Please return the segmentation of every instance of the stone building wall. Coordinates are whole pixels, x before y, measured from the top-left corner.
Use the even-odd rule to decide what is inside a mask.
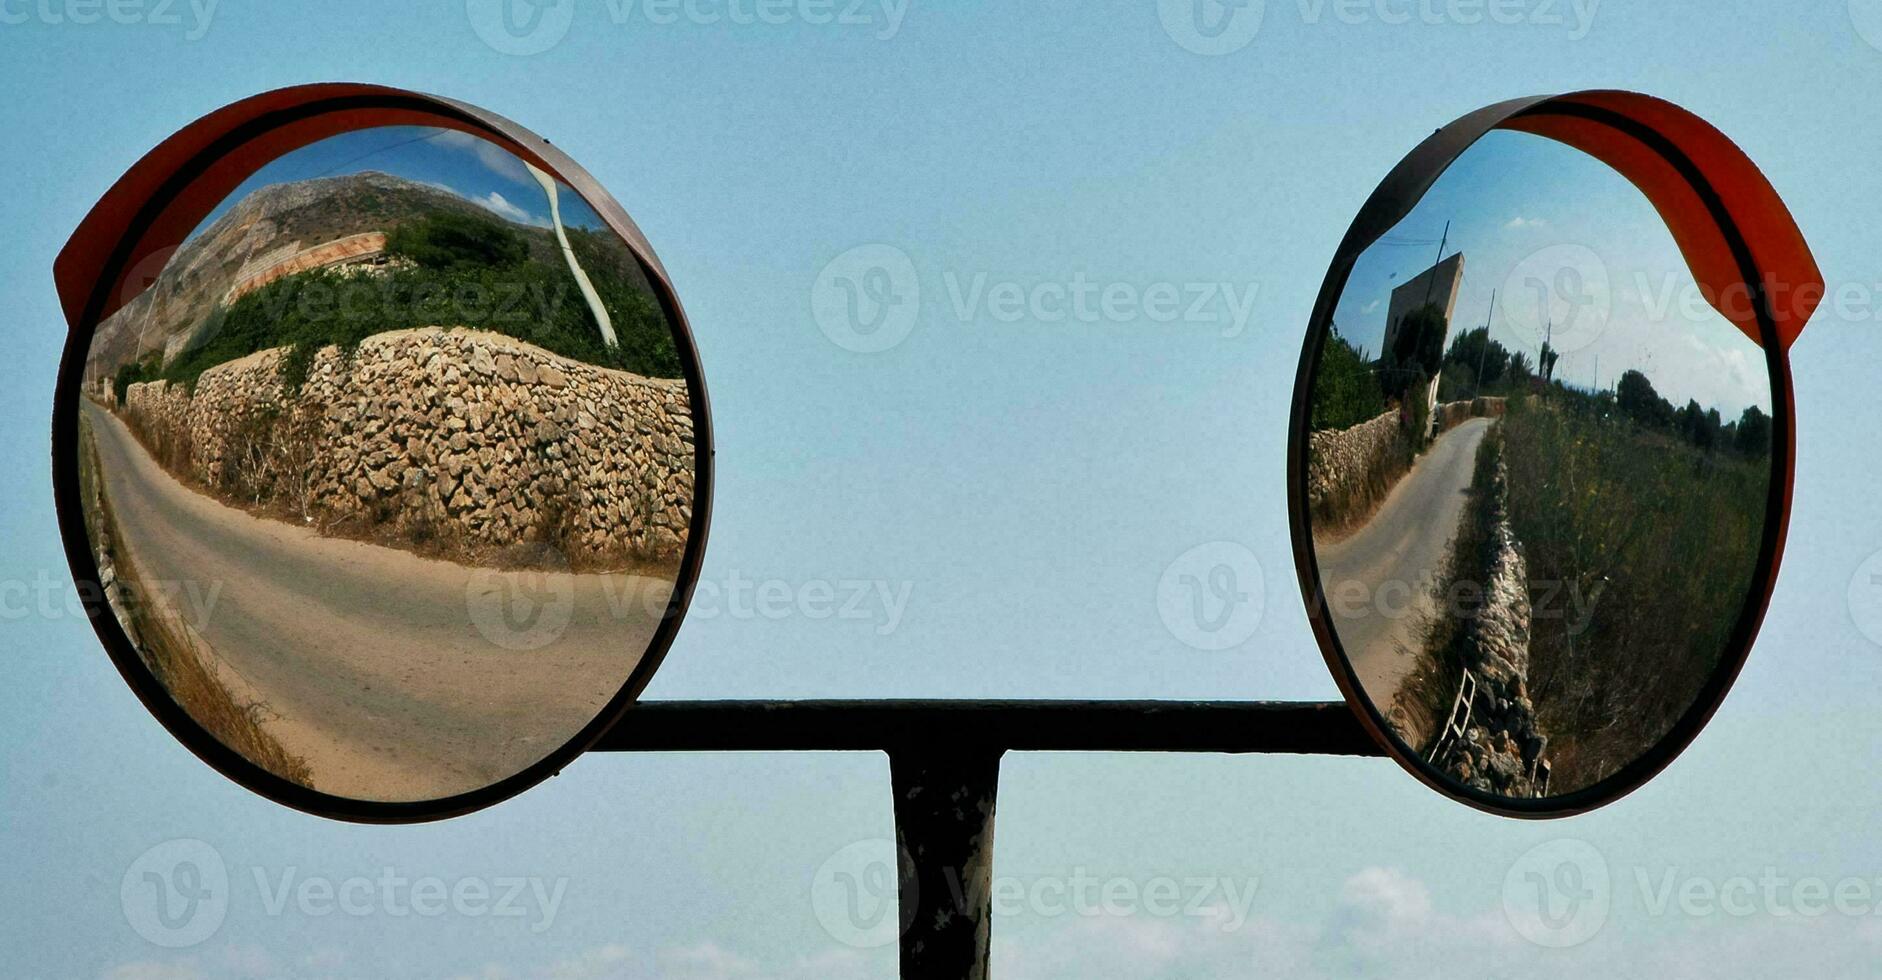
[[[350,357],[332,346],[318,352],[298,393],[285,390],[279,367],[287,348],[264,351],[205,371],[191,392],[160,382],[129,386],[123,414],[161,463],[240,503],[263,503],[299,511],[308,521],[377,529],[477,558],[527,542],[552,545],[576,562],[596,567],[636,560],[674,560],[683,549],[693,507],[694,435],[685,381],[648,378],[570,360],[504,335],[434,327],[376,335],[363,341]]]

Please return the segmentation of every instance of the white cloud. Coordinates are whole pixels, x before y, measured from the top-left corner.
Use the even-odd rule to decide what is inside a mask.
[[[1548,223],[1546,219],[1517,215],[1501,226],[1506,230],[1519,230],[1545,227]]]
[[[994,973],[1010,980],[1046,980],[1063,976],[1202,978],[1234,976],[1286,976],[1313,980],[1364,977],[1380,980],[1423,980],[1430,977],[1520,976],[1527,980],[1576,980],[1589,976],[1645,976],[1685,978],[1796,976],[1868,976],[1882,950],[1882,923],[1861,919],[1719,919],[1646,922],[1613,921],[1585,945],[1566,949],[1543,948],[1523,940],[1508,923],[1496,899],[1474,914],[1451,914],[1438,908],[1424,883],[1395,869],[1367,868],[1344,881],[1335,906],[1322,920],[1297,922],[1257,916],[1235,931],[1201,918],[1097,918],[1007,926],[1005,939],[996,923]]]
[[[192,961],[165,963],[153,961],[137,961],[117,966],[102,975],[102,980],[208,980],[208,976]]]
[[[637,964],[626,946],[618,944],[607,944],[587,951],[574,958],[562,960],[541,971],[528,975],[543,980],[624,980],[638,974]],[[521,976],[506,971],[502,977]]]
[[[1365,304],[1360,311],[1365,314],[1369,314],[1378,310],[1381,305],[1381,300],[1375,299]]]
[[[759,976],[759,966],[755,961],[708,942],[693,946],[663,951],[659,957],[661,976],[689,980],[726,980]]]
[[[526,184],[533,180],[521,160],[497,145],[474,135],[456,130],[443,130],[435,139],[436,144],[472,154],[490,171],[511,180]]]
[[[547,219],[537,217],[526,210],[512,203],[497,191],[491,191],[487,196],[468,199],[497,215],[513,222],[541,227],[549,227]]]
[[[1614,917],[1584,945],[1564,949],[1543,948],[1521,939],[1505,918],[1497,894],[1474,892],[1484,904],[1461,914],[1440,908],[1425,883],[1397,869],[1374,867],[1357,872],[1342,882],[1334,906],[1321,916],[1282,920],[1276,907],[1233,928],[1228,914],[1162,917],[1101,915],[994,922],[994,972],[1006,980],[1051,980],[1070,976],[1094,978],[1211,978],[1235,976],[1285,976],[1313,980],[1364,977],[1380,980],[1423,980],[1430,977],[1520,976],[1527,980],[1578,980],[1590,976],[1655,976],[1673,980],[1783,976],[1870,976],[1882,954],[1882,920],[1836,916],[1653,918],[1616,885]],[[829,944],[811,955],[768,961],[707,940],[643,955],[618,944],[599,945],[565,959],[489,965],[458,980],[625,980],[656,977],[678,980],[860,980],[894,974],[895,948],[858,951]],[[105,973],[104,980],[233,980],[261,975],[245,957],[209,957],[209,969],[196,957],[180,956],[173,961],[141,960]]]
[[[489,964],[477,973],[458,977],[453,980],[643,980],[649,976],[667,980],[869,980],[893,972],[894,948],[867,953],[851,949],[831,949],[778,966],[768,966],[752,958],[712,942],[663,949],[650,957],[635,954],[623,944],[606,944],[543,966]]]

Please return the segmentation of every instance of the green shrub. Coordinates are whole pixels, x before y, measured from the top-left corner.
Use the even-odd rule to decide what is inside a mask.
[[[1444,376],[1450,376],[1453,365],[1465,369],[1473,386],[1471,398],[1477,394],[1494,393],[1504,383],[1511,359],[1510,353],[1501,343],[1489,338],[1487,328],[1463,331],[1453,342],[1445,355]]]
[[[162,370],[160,366],[160,354],[154,353],[142,360],[130,362],[120,366],[113,379],[113,389],[117,405],[123,407],[129,386],[135,384],[156,380],[162,376]]]
[[[1385,402],[1375,373],[1362,352],[1341,336],[1336,328],[1330,328],[1314,380],[1310,408],[1310,427],[1315,430],[1346,428],[1374,418],[1385,410]]]
[[[1414,372],[1427,382],[1440,371],[1444,353],[1444,339],[1449,326],[1443,309],[1433,302],[1414,309],[1401,318],[1394,336],[1392,349],[1385,352],[1388,365],[1393,369],[1385,386],[1387,396],[1398,397],[1408,390]]]
[[[400,226],[388,236],[386,253],[424,267],[439,270],[466,268],[503,268],[518,265],[527,259],[530,250],[522,236],[494,221],[444,211]]]
[[[619,346],[608,348],[572,274],[562,262],[527,261],[522,237],[495,224],[443,214],[395,231],[399,263],[372,272],[326,269],[284,277],[214,312],[203,343],[179,356],[161,371],[163,377],[193,385],[204,370],[261,350],[290,346],[281,366],[284,383],[294,390],[304,381],[316,351],[331,344],[350,354],[364,338],[383,332],[427,326],[459,326],[504,334],[572,359],[652,377],[680,377],[681,367],[671,330],[659,305],[583,232],[572,236],[572,244],[612,320]]]

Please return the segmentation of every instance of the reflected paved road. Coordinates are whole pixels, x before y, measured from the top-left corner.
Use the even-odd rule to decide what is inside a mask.
[[[1450,548],[1463,514],[1477,450],[1492,421],[1473,418],[1442,434],[1392,490],[1370,521],[1341,541],[1315,545],[1321,580],[1339,638],[1369,696],[1380,709],[1389,713],[1396,690],[1415,663],[1415,653],[1421,649],[1424,624],[1440,610],[1432,593],[1435,583],[1441,583]]]

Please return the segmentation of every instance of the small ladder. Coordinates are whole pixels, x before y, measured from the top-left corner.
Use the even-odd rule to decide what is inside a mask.
[[[1463,737],[1468,729],[1478,685],[1473,673],[1465,668],[1449,715],[1427,758],[1427,762],[1434,763],[1437,757],[1455,740]]]

